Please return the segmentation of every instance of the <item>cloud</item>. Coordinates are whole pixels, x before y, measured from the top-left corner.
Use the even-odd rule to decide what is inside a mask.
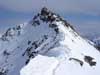
[[[0,0],[0,7],[14,11],[21,12],[30,13],[34,11],[34,10],[38,10],[42,8],[40,7],[46,6],[56,11],[67,13],[76,13],[74,12],[78,13],[76,12],[91,14],[96,15],[100,15],[100,8],[99,10],[100,4],[100,0]]]

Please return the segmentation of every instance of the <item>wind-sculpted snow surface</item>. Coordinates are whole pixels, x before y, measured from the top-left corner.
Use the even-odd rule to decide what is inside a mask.
[[[24,67],[26,69],[22,69],[21,74],[22,75],[34,75],[32,74],[37,75],[41,75],[39,74],[44,75],[52,75],[53,73],[53,71],[56,67],[59,62],[57,61],[58,60],[53,57],[49,57],[43,56],[38,55],[36,58],[32,59],[28,65]],[[37,64],[39,65],[36,65]],[[41,68],[40,69],[40,67],[41,67]]]
[[[90,44],[84,39],[77,34],[75,29],[68,23],[62,18],[57,14],[51,11],[44,7],[41,11],[34,16],[32,20],[26,23],[18,25],[15,27],[9,28],[0,38],[0,75],[20,75],[21,72],[21,75],[68,75],[82,75],[81,72],[85,75],[99,75],[100,72],[99,71],[100,61],[99,56],[100,58],[100,53]]]

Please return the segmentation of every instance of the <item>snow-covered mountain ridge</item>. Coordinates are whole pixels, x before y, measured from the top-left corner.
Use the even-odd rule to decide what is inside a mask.
[[[100,54],[97,49],[90,44],[89,44],[87,40],[83,39],[79,34],[78,35],[74,28],[57,14],[51,11],[44,7],[38,14],[34,16],[32,20],[26,23],[18,25],[18,26],[11,28],[10,28],[4,33],[0,39],[0,75],[43,75],[71,75],[75,74],[82,75],[96,75],[94,74],[99,75],[100,72],[99,71],[100,61],[99,56],[100,58]],[[80,73],[82,72],[83,74]]]

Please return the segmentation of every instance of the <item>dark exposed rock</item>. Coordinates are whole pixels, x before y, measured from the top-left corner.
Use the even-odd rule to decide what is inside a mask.
[[[28,46],[31,42],[32,41],[28,41]]]
[[[38,14],[34,16],[33,20],[36,20],[38,18],[39,14],[38,12]]]
[[[33,47],[28,47],[22,55],[23,57],[25,54],[29,55],[31,50]]]
[[[21,29],[21,26],[19,24],[16,29],[19,30]]]
[[[55,24],[49,24],[49,27],[54,28],[58,26]]]
[[[27,59],[25,63],[26,66],[29,62],[30,60],[31,59]]]
[[[43,9],[42,7],[41,14],[42,15],[49,15],[49,11],[45,6]]]
[[[52,22],[56,19],[53,15],[55,14],[50,11],[45,7],[41,10],[41,14],[40,19],[44,22]]]
[[[3,53],[4,56],[7,56],[11,54],[9,53],[5,50]]]
[[[34,20],[32,24],[33,26],[37,26],[40,25],[40,21],[38,20]]]
[[[44,38],[47,39],[48,39],[48,35],[44,35]]]
[[[59,33],[59,29],[57,28],[54,29],[57,34]]]
[[[96,47],[100,52],[100,46],[96,46]]]
[[[7,75],[8,70],[7,70],[0,68],[0,75]]]
[[[76,58],[69,58],[69,60],[73,60],[77,62],[78,62],[82,67],[84,63],[83,62],[83,61]]]
[[[89,56],[85,56],[84,59],[90,66],[95,66],[96,64],[96,62],[92,60],[95,58]]]

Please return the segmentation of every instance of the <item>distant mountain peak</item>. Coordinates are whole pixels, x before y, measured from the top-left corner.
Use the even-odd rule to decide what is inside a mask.
[[[61,64],[64,63],[64,68],[62,67],[60,68],[65,70],[64,71],[68,73],[72,73],[72,69],[74,73],[74,70],[72,66],[78,66],[78,71],[80,70],[79,65],[83,69],[82,67],[85,66],[84,68],[87,69],[84,71],[86,71],[94,66],[95,67],[100,66],[100,61],[98,57],[100,57],[100,55],[99,53],[93,45],[89,44],[87,40],[83,39],[67,21],[62,18],[62,17],[48,9],[48,8],[45,7],[41,9],[39,13],[36,13],[36,15],[30,21],[23,24],[20,24],[14,27],[8,29],[0,38],[0,74],[3,75],[19,75],[21,68],[22,68],[27,65],[30,61],[32,59],[36,58],[36,59],[31,62],[35,64],[36,64],[36,66],[32,65],[34,69],[36,72],[32,72],[32,75],[37,75],[35,74],[41,75],[42,73],[41,74],[38,72],[37,65],[41,65],[41,63],[39,64],[37,64],[41,61],[43,65],[44,63],[44,62],[49,60],[49,58],[52,63],[52,58],[50,58],[51,57],[56,60],[57,64],[53,61],[55,64],[55,68],[53,68],[56,72],[56,68],[59,69],[59,65],[63,65]],[[38,66],[41,71],[42,72],[43,72],[42,69],[47,72],[48,72],[49,69],[44,69],[47,67],[44,65],[46,67],[42,67],[42,68]],[[54,64],[49,62],[50,65],[46,64],[50,67],[50,73],[52,68],[52,66],[51,65]],[[67,75],[67,74],[60,71],[62,74],[59,75]],[[37,59],[37,56],[38,58],[38,62],[34,63]],[[40,57],[41,59],[45,59],[43,61],[43,63],[40,59],[39,61]],[[53,75],[51,74],[47,73],[44,75]],[[71,72],[67,69],[72,68]],[[92,74],[88,74],[86,75],[91,75]],[[90,68],[87,66],[91,66]],[[38,57],[40,54],[41,56]],[[58,73],[60,72],[58,71],[57,71]],[[24,72],[23,75],[25,75]],[[47,57],[46,59],[44,58]],[[95,71],[98,72],[100,71]],[[57,75],[59,74],[54,74]],[[72,75],[74,74],[69,74]],[[100,74],[99,72],[98,74]],[[85,75],[87,74],[83,74]],[[69,71],[66,71],[67,70]],[[76,71],[75,72],[76,74]],[[36,73],[37,72],[39,73]]]

